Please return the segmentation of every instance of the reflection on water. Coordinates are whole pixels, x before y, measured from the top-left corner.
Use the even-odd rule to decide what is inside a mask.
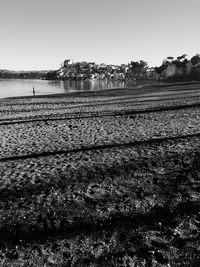
[[[126,82],[122,81],[115,81],[97,80],[88,80],[84,81],[60,81],[60,84],[63,89],[67,92],[82,91],[87,91],[85,90],[94,91],[106,89],[118,88],[122,88],[126,87]]]
[[[39,80],[17,79],[0,79],[0,98],[16,96],[25,96],[33,94],[33,85],[37,94],[35,95],[50,94],[63,93],[81,91],[94,91],[106,89],[133,87],[146,83],[146,81],[119,81],[97,80],[75,81],[71,80],[67,81],[53,81]]]

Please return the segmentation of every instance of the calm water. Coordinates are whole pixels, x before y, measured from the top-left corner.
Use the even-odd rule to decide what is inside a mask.
[[[110,81],[98,80],[76,81],[56,81],[38,80],[16,79],[0,79],[0,98],[10,97],[17,96],[27,96],[33,94],[33,85],[37,95],[48,94],[63,93],[79,91],[93,91],[105,89],[132,87],[138,86],[135,81],[126,81],[128,82],[120,81]]]

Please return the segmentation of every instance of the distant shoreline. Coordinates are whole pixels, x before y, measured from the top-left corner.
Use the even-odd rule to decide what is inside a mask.
[[[120,88],[104,89],[96,91],[91,91],[87,90],[83,91],[75,92],[62,93],[50,94],[34,95],[36,96],[31,95],[21,96],[17,96],[2,98],[0,100],[19,99],[26,99],[47,98],[64,97],[68,96],[69,97],[89,97],[94,96],[92,97],[99,96],[113,96],[117,94],[117,93],[121,93],[122,91],[126,94],[130,93],[129,92],[134,90],[136,94],[140,94],[147,93],[147,88],[149,87],[153,87],[157,88],[158,91],[160,87],[177,86],[191,84],[200,84],[200,82],[195,81],[191,81],[189,82],[181,82],[167,83],[151,84],[137,85],[139,86],[134,88],[132,87]]]

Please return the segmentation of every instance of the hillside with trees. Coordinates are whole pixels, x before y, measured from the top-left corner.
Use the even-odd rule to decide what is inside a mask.
[[[41,71],[15,71],[3,69],[0,69],[0,79],[41,79],[46,78],[48,74],[50,71],[45,70]]]
[[[174,57],[170,56],[167,57],[163,62],[161,66],[155,68],[155,72],[157,73],[159,77],[167,81],[183,81],[196,80],[200,80],[200,54],[197,54],[194,56],[189,60],[185,57],[187,57],[186,53],[174,59]]]

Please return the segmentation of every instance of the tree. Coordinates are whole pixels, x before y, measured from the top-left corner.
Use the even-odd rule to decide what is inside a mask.
[[[169,56],[168,55],[167,60],[173,60],[175,58],[171,56]]]
[[[195,65],[200,62],[200,55],[198,54],[194,56],[191,58],[191,61],[192,65]]]
[[[180,61],[185,59],[187,55],[188,54],[184,54],[182,55],[177,57],[177,61],[178,59]]]
[[[148,66],[147,62],[146,62],[142,60],[138,61],[140,62],[136,61],[131,61],[131,69],[133,74],[137,77],[141,74],[142,74],[146,73],[146,70]]]
[[[191,72],[191,79],[194,80],[198,80],[199,82],[200,78],[200,67],[196,67],[192,69]]]
[[[46,73],[46,77],[44,77],[48,80],[56,80],[58,78],[57,73],[57,71],[50,71]]]
[[[157,74],[161,74],[165,68],[165,67],[166,66],[162,65],[159,67],[155,67],[155,71]]]

